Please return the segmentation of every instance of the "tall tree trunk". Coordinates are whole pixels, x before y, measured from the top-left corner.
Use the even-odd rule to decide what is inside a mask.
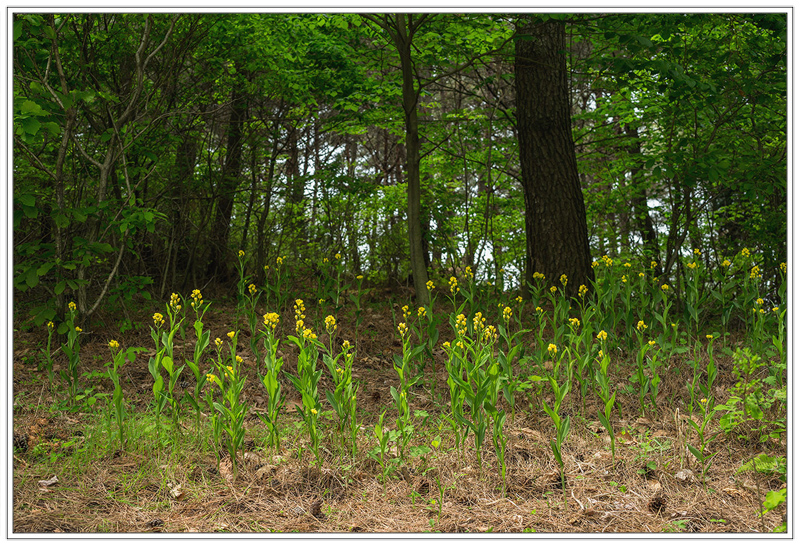
[[[520,158],[526,213],[525,217],[527,257],[523,287],[532,281],[533,272],[543,273],[549,285],[559,285],[560,275],[567,275],[566,292],[570,295],[576,294],[580,284],[589,285],[593,278],[587,232],[585,207],[578,174],[574,145],[572,138],[566,60],[566,37],[564,23],[552,20],[541,23],[524,17],[518,21],[518,31],[522,38],[515,42],[515,80]]]
[[[243,143],[243,125],[246,117],[247,107],[246,100],[238,89],[233,89],[231,96],[231,115],[227,134],[226,155],[216,202],[216,211],[211,240],[211,259],[209,263],[207,272],[209,276],[219,275],[221,282],[229,280],[232,272],[229,268],[227,259],[230,230],[230,223],[232,216],[235,194],[239,184]]]

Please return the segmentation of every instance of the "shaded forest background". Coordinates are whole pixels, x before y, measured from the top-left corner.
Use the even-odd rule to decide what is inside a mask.
[[[63,313],[67,301],[75,301],[84,321],[101,308],[127,316],[131,306],[208,286],[235,288],[238,250],[245,251],[247,272],[260,286],[268,266],[282,256],[297,289],[315,283],[325,260],[339,253],[347,276],[363,275],[374,286],[411,285],[406,163],[408,150],[402,53],[384,23],[392,16],[359,14],[14,14],[13,275],[17,327],[37,326]],[[578,14],[520,15],[469,13],[407,16],[406,32],[419,133],[419,227],[426,271],[439,287],[469,265],[479,281],[519,289],[526,261],[525,214],[516,111],[515,50],[521,18],[533,28],[555,21],[565,29],[570,113],[591,254],[658,262],[658,275],[667,280],[683,275],[680,258],[698,247],[715,266],[747,246],[757,258],[767,288],[775,289],[779,263],[786,261],[787,189],[787,23],[786,14]]]

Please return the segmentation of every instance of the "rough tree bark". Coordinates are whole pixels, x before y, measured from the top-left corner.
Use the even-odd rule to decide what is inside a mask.
[[[535,271],[544,274],[548,285],[558,285],[562,274],[567,275],[566,293],[574,296],[581,284],[591,287],[592,272],[583,195],[580,185],[571,130],[566,60],[566,36],[564,23],[556,20],[539,21],[522,16],[517,23],[518,38],[515,47],[515,82],[517,106],[517,123],[523,188],[526,211],[525,217],[527,256],[522,286],[524,292]]]

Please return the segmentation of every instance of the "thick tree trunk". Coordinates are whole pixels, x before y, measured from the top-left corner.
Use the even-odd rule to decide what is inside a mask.
[[[584,201],[580,185],[572,137],[565,51],[566,39],[564,23],[552,20],[542,23],[523,18],[518,22],[518,31],[522,38],[516,41],[515,80],[517,107],[517,124],[526,215],[525,219],[527,256],[523,287],[531,281],[534,271],[544,274],[548,285],[560,285],[559,279],[564,273],[568,277],[567,294],[574,295],[582,283],[588,286],[593,278],[588,240]]]

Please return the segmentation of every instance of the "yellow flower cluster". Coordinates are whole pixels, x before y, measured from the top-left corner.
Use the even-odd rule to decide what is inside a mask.
[[[360,275],[356,276],[356,279],[359,280],[363,280],[363,275]]]
[[[199,289],[194,289],[191,294],[192,301],[191,305],[193,309],[197,310],[201,306],[203,302],[202,295]]]
[[[571,328],[576,328],[580,326],[580,320],[577,318],[574,317],[569,319],[570,327]]]
[[[742,249],[741,254],[744,257],[748,257],[750,256],[750,252],[748,248],[746,248],[746,247]]]
[[[54,327],[54,323],[52,321],[48,321],[47,326],[49,329],[53,329]]]
[[[764,300],[762,298],[758,298],[756,301],[759,306],[760,304],[760,306],[764,304]]]
[[[706,337],[709,340],[713,340],[713,337],[715,337],[711,334],[707,334]]]
[[[75,311],[76,309],[76,304],[73,302],[69,302],[68,307],[70,311]]]
[[[305,329],[304,329],[302,334],[304,339],[309,340],[316,340],[317,338],[316,334],[313,333],[311,329],[307,328]]]
[[[435,287],[433,281],[429,280],[426,282],[426,286],[429,291],[432,291]]]
[[[629,262],[625,262],[627,263],[624,263],[624,267],[628,268],[632,267],[630,263]]]
[[[243,258],[245,256],[245,252],[243,250],[239,250],[238,252],[238,256],[239,258]]]
[[[696,269],[697,265],[695,262],[691,262],[687,264],[687,267],[692,270]]]
[[[403,317],[404,319],[408,319],[410,315],[409,309],[408,305],[406,305],[402,307]]]
[[[255,293],[257,292],[257,288],[254,284],[250,284],[248,287],[249,293],[250,291],[251,296],[256,294]]]
[[[276,263],[278,266],[282,265],[285,258],[285,256],[281,257],[282,256],[278,256],[276,259]]]
[[[304,329],[304,322],[303,320],[305,317],[304,313],[305,309],[304,303],[302,299],[296,299],[294,309],[295,314],[296,330],[298,334],[302,333]]]
[[[342,348],[343,352],[348,352],[351,347],[351,345],[349,341],[348,340],[344,340],[342,344]]]
[[[551,286],[550,291],[551,293],[555,294],[557,291],[557,287],[555,286]]]
[[[511,308],[507,306],[503,309],[503,313],[502,313],[504,322],[508,322],[511,319],[513,312]]]
[[[109,343],[109,348],[114,349],[120,348],[119,347],[119,343],[115,340],[112,339]]]
[[[551,342],[548,346],[548,352],[551,356],[555,357],[556,353],[557,355],[557,350],[558,350],[556,345],[552,343]]]
[[[442,347],[447,350],[449,350],[451,347],[451,345],[449,341],[445,341],[444,343],[443,341]]]
[[[164,320],[163,315],[159,313],[155,313],[152,318],[153,318],[154,323],[157,328],[163,326],[164,322]]]
[[[521,304],[523,301],[523,300],[522,296],[517,296],[516,301]]]
[[[232,332],[228,332],[227,335],[231,341],[236,336],[236,332],[234,331],[230,331]]]
[[[474,275],[470,266],[466,266],[465,271],[465,277],[471,280],[472,278],[473,280]]]
[[[278,314],[273,312],[263,315],[264,325],[274,331],[278,324],[280,318]]]
[[[457,277],[451,276],[449,280],[449,284],[450,290],[452,295],[455,295],[458,290],[458,282],[456,278]]]
[[[214,374],[208,373],[207,375],[206,373],[206,378],[207,382],[211,383],[213,388],[213,385],[215,382],[217,378]]]
[[[729,267],[731,264],[731,262],[727,259],[726,259],[721,263],[722,267]]]
[[[607,333],[603,330],[601,330],[597,335],[597,339],[604,341],[607,339]]]
[[[643,320],[639,320],[637,324],[637,330],[641,332],[642,331],[644,331],[647,327]]]
[[[699,256],[701,255],[701,251],[699,249],[695,248],[693,252],[694,252],[694,255]]]
[[[538,305],[535,309],[536,312],[538,313],[542,313],[543,311],[544,310],[540,307]]]
[[[621,280],[623,283],[627,283],[627,277],[626,275],[622,275]]]
[[[218,336],[215,340],[215,344],[218,348],[221,347],[223,342],[222,341]]]
[[[172,293],[170,297],[170,301],[169,304],[173,311],[180,311],[181,307],[180,302],[180,297],[177,293]]]
[[[243,358],[241,356],[237,355],[235,358],[237,364],[242,364],[243,362]]]
[[[473,318],[473,328],[476,336],[480,336],[481,333],[485,327],[486,322],[486,318],[482,316],[482,312],[477,312]]]
[[[780,265],[780,268],[783,273],[786,274],[787,270],[787,266],[786,262],[782,262]]]
[[[463,336],[467,334],[466,323],[466,318],[463,313],[456,316],[456,329],[459,335]]]
[[[491,343],[496,342],[499,336],[494,325],[489,325],[485,327],[483,334],[483,338],[485,342],[489,342]]]
[[[418,313],[418,317],[423,318],[424,318],[427,316],[427,312],[425,308],[426,307],[419,307],[417,313]]]
[[[341,255],[340,253],[336,253],[334,257],[335,257],[336,260],[340,260],[341,259]]]
[[[588,291],[588,289],[586,285],[581,284],[579,287],[578,293],[581,298],[585,297]]]
[[[651,346],[651,347],[655,345],[657,343],[653,340],[649,340],[651,341],[648,341],[649,346]]]
[[[332,315],[328,315],[325,319],[326,330],[329,334],[333,334],[333,332],[337,329],[336,320]]]
[[[401,336],[403,339],[408,332],[408,329],[405,323],[399,323],[398,326],[398,330]]]
[[[601,259],[607,267],[611,267],[613,264],[613,260],[606,255],[602,255]]]
[[[650,265],[654,270],[657,266],[659,264],[655,261],[651,261]]]
[[[750,275],[750,279],[754,279],[761,278],[760,268],[756,264],[751,270]]]
[[[545,277],[542,273],[538,272],[534,272],[532,276],[533,280],[535,281],[539,280],[543,280],[546,278]]]
[[[560,278],[560,281],[564,287],[566,287],[568,280],[568,278],[566,274],[562,274]]]
[[[598,266],[599,266],[599,262],[595,261],[592,261],[591,266],[593,269]]]
[[[75,330],[77,333],[81,333],[82,331],[83,330],[79,327],[77,326],[76,325]]]

